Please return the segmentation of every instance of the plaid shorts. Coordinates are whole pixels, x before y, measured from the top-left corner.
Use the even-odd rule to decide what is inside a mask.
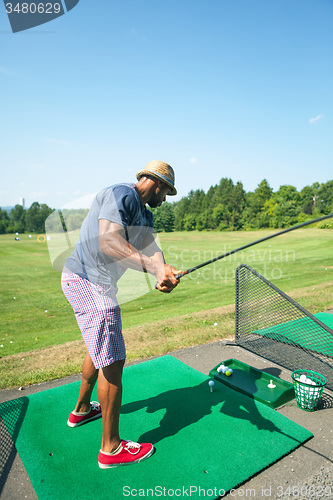
[[[62,274],[61,283],[64,294],[72,307],[79,327],[91,358],[96,369],[101,368],[111,365],[113,362],[126,359],[126,351],[122,331],[121,313],[114,288],[103,285],[95,284],[65,269]]]

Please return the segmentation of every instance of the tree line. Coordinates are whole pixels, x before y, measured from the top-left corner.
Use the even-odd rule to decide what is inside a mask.
[[[38,202],[34,202],[29,209],[24,209],[22,205],[17,204],[9,213],[7,211],[0,208],[0,234],[11,233],[17,233],[32,232],[41,233],[45,232],[45,220],[54,210],[45,204],[39,204]]]
[[[210,187],[206,194],[203,190],[191,190],[188,195],[177,202],[172,203],[166,202],[160,207],[152,209],[155,221],[155,227],[158,232],[217,230],[227,230],[231,231],[270,228],[283,228],[333,212],[333,180],[323,183],[317,182],[298,191],[293,185],[282,185],[275,193],[265,178],[253,192],[245,192],[242,182],[235,183],[229,178],[222,178],[219,184]],[[34,202],[29,209],[25,209],[20,205],[16,205],[10,212],[0,209],[0,234],[32,232],[45,233],[45,220],[55,210],[44,204]],[[78,210],[64,211],[61,215],[63,227],[69,231],[80,227],[88,210],[80,209]],[[333,218],[321,222],[320,227],[333,228]]]
[[[262,180],[256,189],[252,192],[245,192],[242,182],[235,183],[229,178],[222,178],[219,184],[212,186],[206,193],[202,190],[190,191],[188,195],[175,203],[165,203],[160,207],[152,210],[155,218],[155,226],[158,232],[205,230],[227,230],[231,231],[270,228],[283,228],[331,213],[333,213],[333,180],[323,183],[317,182],[298,191],[293,185],[282,185],[275,193],[269,185],[266,179]],[[333,227],[333,219],[321,222],[320,227]]]

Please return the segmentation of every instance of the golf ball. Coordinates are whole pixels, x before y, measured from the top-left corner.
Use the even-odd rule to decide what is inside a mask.
[[[230,375],[231,377],[231,373],[230,370],[227,370],[225,373],[225,375],[229,377]]]
[[[307,378],[306,375],[302,374],[299,379],[300,382],[302,382],[306,383]]]
[[[212,380],[211,380],[207,383],[209,384],[210,392],[213,392],[214,381]]]
[[[233,374],[233,369],[232,368],[228,368],[228,371],[231,373],[229,374]]]

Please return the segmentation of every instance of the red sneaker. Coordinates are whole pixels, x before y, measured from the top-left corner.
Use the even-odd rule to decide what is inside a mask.
[[[132,441],[128,441],[122,440],[121,443],[122,446],[120,451],[115,454],[108,454],[100,450],[98,459],[99,467],[105,469],[128,464],[141,462],[152,455],[154,451],[154,448],[152,444],[148,443],[139,444]]]
[[[67,422],[68,426],[72,427],[76,427],[98,418],[102,415],[101,411],[101,407],[99,403],[94,401],[90,403],[91,408],[90,408],[89,412],[88,412],[84,414],[76,414],[73,412],[70,413],[69,418]]]

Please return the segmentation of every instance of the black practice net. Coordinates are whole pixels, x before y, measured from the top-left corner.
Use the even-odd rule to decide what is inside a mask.
[[[236,335],[236,343],[244,348],[291,370],[302,369],[311,370],[319,373],[325,377],[327,381],[326,387],[333,390],[333,332],[330,328],[249,266],[241,264],[236,271],[235,331]]]

